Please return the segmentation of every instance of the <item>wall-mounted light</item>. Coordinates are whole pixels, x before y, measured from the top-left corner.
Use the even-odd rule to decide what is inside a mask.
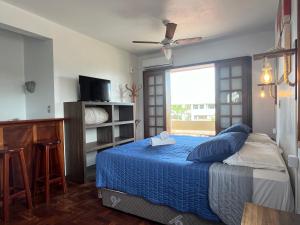
[[[262,86],[260,92],[260,96],[261,98],[265,98],[265,93],[264,86]]]
[[[264,58],[262,70],[261,76],[260,81],[261,79],[261,83],[265,84],[269,84],[272,83],[273,79],[272,73],[272,69],[271,65],[268,61],[267,58]]]
[[[276,93],[277,89],[275,83],[264,84],[262,83],[257,85],[260,87],[260,91],[259,94],[261,98],[265,98],[266,96],[266,89],[268,92],[269,96],[275,99],[275,104],[277,103],[276,100]]]
[[[25,89],[26,92],[33,93],[35,92],[36,84],[36,82],[34,81],[26,81],[24,85]]]
[[[255,60],[264,60],[262,69],[261,80],[261,84],[265,84],[276,83],[273,85],[277,85],[283,82],[284,82],[290,86],[295,86],[295,82],[290,81],[289,78],[289,74],[285,72],[284,73],[283,79],[277,79],[277,75],[273,80],[272,69],[271,64],[269,63],[267,59],[285,57],[295,55],[297,51],[297,46],[296,48],[290,49],[277,48],[267,52],[259,54],[254,55],[253,58]],[[287,63],[285,59],[284,63]]]

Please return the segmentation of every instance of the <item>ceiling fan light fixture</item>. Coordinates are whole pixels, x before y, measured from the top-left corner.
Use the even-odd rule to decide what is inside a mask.
[[[169,60],[172,58],[172,49],[167,47],[163,47],[162,49],[166,59]]]

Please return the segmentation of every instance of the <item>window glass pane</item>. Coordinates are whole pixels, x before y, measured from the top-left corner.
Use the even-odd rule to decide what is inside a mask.
[[[149,105],[155,105],[155,97],[149,97]]]
[[[232,120],[232,124],[241,123],[242,121],[242,117],[233,117]]]
[[[242,105],[232,105],[232,115],[237,116],[241,116],[242,114]]]
[[[242,89],[242,79],[240,78],[235,78],[237,79],[233,79],[231,80],[232,84],[232,90],[241,89]]]
[[[229,90],[230,89],[229,80],[230,79],[223,79],[225,80],[220,80],[220,90]]]
[[[220,102],[223,103],[230,103],[230,92],[222,92],[220,96]]]
[[[163,105],[163,98],[164,100],[163,96],[156,96],[156,105]]]
[[[155,117],[149,117],[149,126],[155,126]]]
[[[240,91],[234,91],[234,93],[233,91],[231,95],[232,101],[232,103],[241,103],[242,101],[242,92]]]
[[[157,76],[156,77],[156,82],[155,83],[156,85],[163,84],[163,76],[161,75]]]
[[[156,132],[158,134],[159,134],[164,131],[162,127],[157,127]]]
[[[149,116],[155,116],[155,107],[149,107]]]
[[[220,112],[221,116],[226,116],[230,115],[230,106],[228,105],[221,105],[220,108]]]
[[[154,86],[149,86],[149,95],[154,95]]]
[[[163,121],[163,117],[157,117],[156,120],[156,126],[163,126],[164,125]]]
[[[163,116],[163,107],[157,107],[156,110],[156,115],[159,116]]]
[[[156,95],[163,95],[163,86],[161,85],[157,86],[156,87]]]
[[[220,122],[221,128],[224,129],[229,127],[230,125],[230,118],[228,117],[221,117]]]
[[[149,86],[150,85],[154,85],[154,76],[149,76],[148,81]]]
[[[229,67],[221,67],[220,70],[220,78],[229,78]]]
[[[240,65],[235,65],[237,66],[232,66],[231,71],[232,69],[231,73],[232,77],[237,77],[242,76],[242,66]]]
[[[151,127],[150,129],[149,127],[149,135],[151,136],[155,136],[156,135],[156,131],[155,128]]]

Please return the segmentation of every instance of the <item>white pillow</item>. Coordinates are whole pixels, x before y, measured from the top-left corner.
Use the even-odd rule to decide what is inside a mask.
[[[252,142],[266,144],[272,144],[276,146],[276,148],[274,148],[282,154],[283,153],[282,149],[277,146],[276,142],[271,139],[267,134],[259,133],[250,133],[246,141],[247,142]]]
[[[105,109],[97,107],[88,107],[86,108],[85,109],[85,123],[88,124],[100,124],[105,122],[109,119],[109,115],[106,111]]]
[[[267,134],[261,133],[250,133],[247,139],[248,142],[252,142],[267,143],[273,142],[273,141]]]
[[[240,151],[231,156],[223,161],[225,163],[229,165],[244,166],[261,169],[267,169],[279,171],[285,171],[286,167],[284,162],[281,156],[277,150],[275,145],[270,143],[271,144],[266,144],[251,142],[245,142],[244,146],[242,147]]]

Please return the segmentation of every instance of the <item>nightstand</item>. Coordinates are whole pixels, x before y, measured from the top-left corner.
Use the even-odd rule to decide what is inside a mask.
[[[250,203],[246,203],[244,209],[241,225],[299,225],[300,223],[300,215],[295,214],[264,207],[260,206]]]

